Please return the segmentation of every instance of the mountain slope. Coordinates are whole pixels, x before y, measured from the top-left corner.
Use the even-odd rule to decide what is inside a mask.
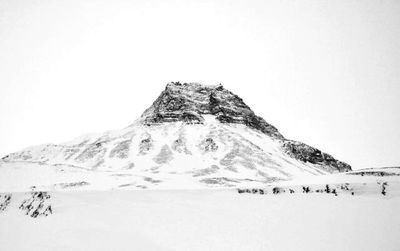
[[[238,186],[249,183],[263,184],[278,181],[289,180],[300,177],[347,171],[351,170],[350,166],[317,149],[302,143],[285,139],[276,128],[257,115],[237,96],[221,86],[207,86],[191,83],[170,83],[153,104],[133,124],[122,130],[95,135],[88,135],[63,144],[49,144],[27,148],[19,152],[10,154],[3,158],[1,165],[6,183],[7,175],[17,175],[13,171],[16,166],[24,168],[31,164],[32,169],[43,167],[50,168],[52,177],[60,183],[50,180],[46,186],[61,184],[85,182],[89,184],[100,183],[106,179],[113,187],[159,188],[168,187],[205,187]],[[44,185],[31,177],[29,185]],[[44,175],[39,170],[34,176]],[[70,179],[68,173],[74,173]]]

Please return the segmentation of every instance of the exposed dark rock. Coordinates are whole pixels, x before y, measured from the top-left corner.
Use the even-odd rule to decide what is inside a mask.
[[[26,199],[22,203],[19,207],[22,211],[25,211],[25,214],[33,218],[35,218],[39,216],[48,216],[48,215],[53,213],[53,211],[49,201],[51,197],[47,192],[33,192],[30,194],[30,198]]]
[[[218,146],[212,138],[207,138],[202,142],[201,147],[205,152],[214,152],[218,150]]]
[[[172,144],[172,149],[175,151],[180,153],[191,154],[191,153],[188,149],[186,145],[186,141],[185,137],[179,137],[178,139],[174,140],[174,142]]]
[[[204,121],[203,115],[211,114],[216,116],[216,119],[223,123],[230,123],[243,124],[277,138],[283,138],[276,128],[269,124],[260,117],[256,116],[252,110],[246,105],[240,97],[225,89],[221,85],[215,86],[206,86],[194,83],[186,83],[182,84],[178,82],[173,82],[168,84],[166,88],[152,105],[143,113],[142,117],[144,124],[149,125],[157,123],[182,121],[187,123],[200,124]]]
[[[0,212],[5,211],[9,204],[10,204],[12,196],[11,194],[0,194]]]
[[[153,104],[142,115],[142,120],[145,125],[149,125],[168,122],[175,122],[179,121],[192,124],[199,124],[203,123],[204,119],[203,115],[214,115],[216,119],[222,123],[239,124],[243,124],[251,128],[259,131],[283,142],[283,147],[287,154],[301,161],[320,165],[328,171],[348,171],[352,169],[348,164],[334,159],[331,155],[324,153],[317,149],[300,142],[288,140],[283,137],[276,128],[268,123],[262,118],[258,116],[246,105],[242,99],[228,90],[224,89],[222,85],[212,86],[207,86],[195,83],[186,83],[172,82],[167,85],[165,89]],[[212,142],[205,142],[204,147],[206,151],[215,151],[219,147],[210,139],[206,139]]]
[[[285,152],[289,155],[301,161],[319,165],[327,167],[336,171],[342,172],[351,171],[351,166],[343,162],[334,159],[331,155],[324,153],[317,149],[303,143],[289,140],[285,140],[282,146]]]
[[[141,140],[141,141],[139,145],[139,154],[143,155],[148,153],[152,148],[153,146],[153,141],[150,136],[146,137],[145,139]]]

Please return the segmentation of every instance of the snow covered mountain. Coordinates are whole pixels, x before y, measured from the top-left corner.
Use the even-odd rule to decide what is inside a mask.
[[[400,167],[363,169],[352,171],[350,166],[308,145],[287,139],[274,127],[258,116],[237,96],[220,86],[205,86],[198,84],[170,83],[155,102],[132,125],[120,130],[84,136],[70,142],[30,147],[4,157],[0,162],[0,250],[239,250],[396,250],[400,243],[398,235],[400,199]],[[204,189],[204,188],[238,188],[236,189]]]
[[[207,86],[195,83],[185,83],[173,82],[168,84],[156,101],[131,125],[119,131],[112,131],[101,134],[84,136],[70,142],[59,144],[49,144],[31,147],[4,157],[0,163],[0,190],[25,190],[29,187],[58,188],[89,186],[100,188],[167,188],[184,187],[188,188],[207,187],[235,187],[250,184],[261,184],[329,173],[351,171],[350,166],[317,149],[303,143],[286,139],[276,128],[257,115],[244,103],[242,99],[220,85],[214,86]]]

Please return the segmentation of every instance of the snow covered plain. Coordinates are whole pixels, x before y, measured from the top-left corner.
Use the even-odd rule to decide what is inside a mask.
[[[297,185],[281,188],[285,189],[291,187],[296,191],[292,194],[287,192],[276,194],[271,193],[271,187],[265,188],[266,194],[238,193],[237,189],[189,190],[161,190],[57,191],[49,192],[51,198],[47,201],[52,207],[53,214],[34,218],[26,216],[24,210],[19,209],[22,201],[30,197],[29,193],[19,192],[13,193],[10,202],[0,214],[0,250],[187,250],[400,250],[400,184],[393,180],[388,183],[386,197],[381,194],[381,183],[371,182],[354,184],[349,184],[350,191],[338,190],[338,195],[322,193],[302,193]],[[311,185],[313,190],[323,183]]]

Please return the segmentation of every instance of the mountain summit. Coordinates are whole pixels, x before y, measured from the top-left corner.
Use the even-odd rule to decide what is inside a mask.
[[[141,117],[144,124],[149,125],[171,122],[176,122],[180,121],[190,124],[204,124],[204,115],[213,115],[218,122],[229,124],[242,124],[259,131],[275,139],[282,141],[282,146],[287,153],[293,157],[305,162],[322,165],[335,171],[347,171],[352,170],[350,166],[342,162],[336,160],[331,156],[303,143],[285,139],[276,128],[254,113],[244,102],[240,97],[234,94],[221,85],[208,86],[196,83],[188,83],[170,82],[151,107],[144,112]]]
[[[250,184],[260,185],[271,182],[294,179],[298,177],[320,175],[335,172],[343,172],[351,170],[350,166],[317,149],[300,142],[286,139],[276,128],[257,115],[246,105],[242,99],[220,85],[207,86],[196,83],[186,83],[172,82],[167,85],[165,89],[150,107],[131,125],[121,130],[84,136],[63,144],[49,144],[31,147],[4,157],[0,163],[2,177],[9,177],[0,183],[7,184],[7,180],[24,180],[24,182],[8,185],[17,189],[26,189],[27,185],[57,188],[84,186],[104,187],[163,188],[229,187]],[[25,171],[21,174],[21,165]]]
[[[242,99],[228,90],[224,89],[222,85],[211,86],[207,86],[196,83],[186,83],[172,82],[167,85],[165,89],[149,109],[143,113],[142,118],[145,124],[150,125],[156,123],[173,122],[182,121],[188,123],[202,124],[204,121],[204,115],[214,115],[215,119],[222,123],[230,123],[243,124],[249,127],[260,131],[275,138],[283,139],[283,137],[276,128],[269,124],[263,119],[255,115],[253,111],[244,103]]]

